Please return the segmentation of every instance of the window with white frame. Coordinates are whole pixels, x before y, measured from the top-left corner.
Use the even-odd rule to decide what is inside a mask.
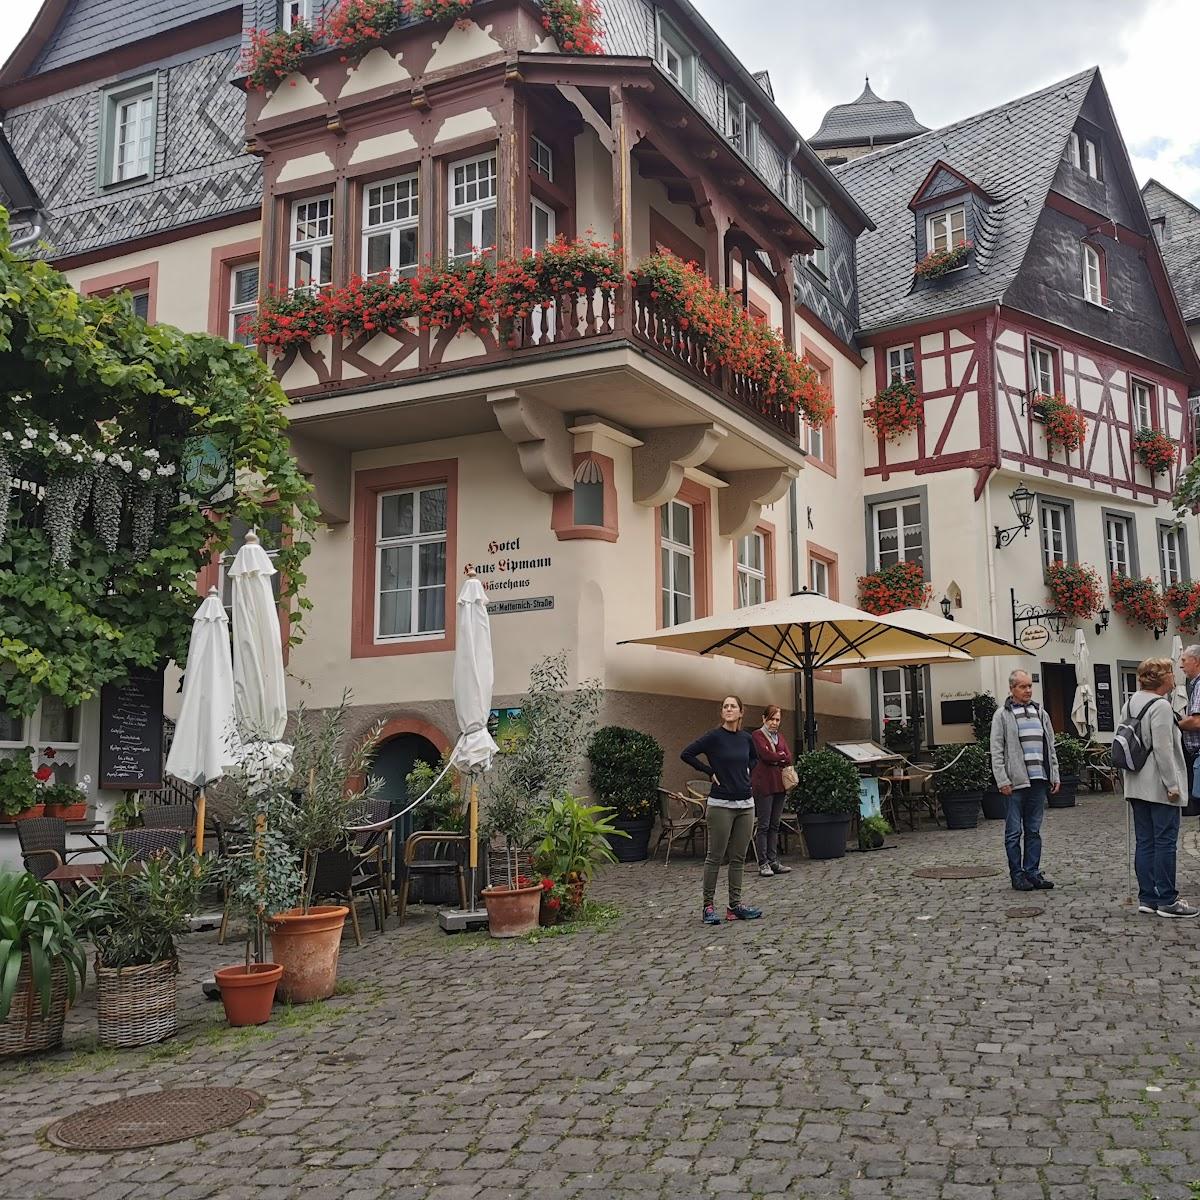
[[[556,213],[551,207],[536,199],[531,199],[531,246],[535,253],[542,250],[556,237]]]
[[[1135,379],[1131,381],[1131,391],[1136,429],[1152,429],[1154,425],[1154,393],[1151,385],[1143,381]]]
[[[906,345],[887,349],[887,362],[888,384],[894,384],[904,382],[915,382],[916,375],[915,368],[915,347],[911,345]]]
[[[552,182],[554,177],[553,154],[551,147],[536,136],[531,135],[530,142],[530,168]]]
[[[1090,303],[1103,307],[1107,306],[1107,298],[1104,293],[1104,276],[1102,251],[1086,242],[1082,244],[1084,291],[1085,299]]]
[[[659,27],[657,61],[666,72],[682,89],[690,94],[694,91],[695,71],[695,54],[684,38],[665,20],[660,18]]]
[[[828,276],[827,219],[827,207],[824,200],[805,180],[802,184],[801,204],[803,221],[822,244],[821,248],[808,255],[808,261],[824,275]]]
[[[1133,538],[1132,522],[1130,518],[1118,515],[1106,514],[1104,522],[1108,572],[1125,578],[1131,575],[1131,549]]]
[[[418,261],[418,224],[419,212],[418,177],[416,173],[366,186],[363,195],[363,230],[362,259],[364,274],[368,277],[383,275],[410,276],[416,272]]]
[[[932,214],[927,217],[927,249],[930,253],[950,250],[966,240],[965,206],[959,206],[952,209]]]
[[[1100,146],[1096,139],[1071,131],[1067,155],[1074,166],[1097,180],[1102,179]]]
[[[233,600],[233,586],[229,571],[238,552],[243,546],[250,527],[245,521],[235,517],[230,521],[230,542],[218,559],[218,591],[232,628]],[[262,548],[272,562],[278,557],[282,525],[281,518],[272,517],[256,527]],[[274,598],[279,599],[281,579],[278,570],[270,579]]]
[[[285,32],[291,32],[301,24],[307,24],[310,20],[310,0],[283,0],[282,7],[282,27]]]
[[[1119,685],[1119,699],[1122,710],[1128,701],[1133,697],[1140,688],[1137,678],[1137,670],[1135,666],[1120,665],[1118,669]]]
[[[496,244],[497,218],[497,156],[493,153],[450,164],[449,170],[449,260],[457,262],[494,252]]]
[[[1053,395],[1056,391],[1057,367],[1057,351],[1033,342],[1030,349],[1030,365],[1034,392],[1043,395]]]
[[[72,784],[77,781],[78,754],[81,743],[81,711],[79,706],[69,706],[57,697],[44,696],[31,714],[23,715],[0,707],[0,756],[13,757],[32,748],[31,761],[35,766],[43,762],[52,767],[54,783]],[[45,755],[46,749],[53,749],[53,755]]]
[[[1182,548],[1183,532],[1179,527],[1161,523],[1158,530],[1160,575],[1162,585],[1164,589],[1183,581],[1184,573]]]
[[[737,540],[737,607],[744,607],[764,603],[767,598],[766,575],[766,538],[761,532],[752,532]]]
[[[330,284],[332,279],[333,229],[333,196],[327,195],[293,202],[289,242],[289,270],[288,283],[290,289],[315,291]]]
[[[376,557],[376,641],[385,642],[443,633],[446,627],[447,485],[441,484],[380,493],[377,498]]]
[[[674,500],[660,507],[661,618],[663,627],[669,627],[691,621],[695,614],[695,513],[692,505],[680,500]]]
[[[918,672],[916,676],[918,685],[914,693],[911,673],[905,669],[888,669],[878,670],[879,710],[883,722],[910,722],[916,714],[924,712],[922,685],[923,672]]]
[[[826,597],[830,597],[830,564],[824,560],[810,555],[809,562],[809,587],[811,591]]]
[[[240,331],[240,327],[248,318],[253,317],[257,309],[259,286],[259,264],[255,261],[234,266],[230,270],[229,282],[228,339],[232,342],[247,346],[254,346],[253,333]]]
[[[149,178],[153,174],[156,116],[155,84],[153,79],[145,79],[121,85],[102,93],[101,132],[102,151],[101,160],[101,183],[106,186]]]
[[[1065,564],[1071,560],[1071,537],[1070,528],[1071,512],[1067,505],[1044,500],[1039,500],[1041,543],[1043,566],[1048,567],[1054,564]]]
[[[900,562],[913,562],[923,565],[924,537],[921,501],[915,498],[895,502],[878,504],[870,506],[876,569],[882,569]]]

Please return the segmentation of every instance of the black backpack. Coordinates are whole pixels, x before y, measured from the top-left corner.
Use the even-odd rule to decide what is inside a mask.
[[[1145,764],[1150,754],[1150,747],[1142,735],[1142,722],[1150,708],[1156,703],[1167,700],[1166,696],[1159,696],[1147,703],[1135,719],[1131,711],[1131,701],[1127,701],[1122,713],[1121,720],[1117,727],[1111,747],[1110,761],[1113,766],[1127,772],[1140,771]]]

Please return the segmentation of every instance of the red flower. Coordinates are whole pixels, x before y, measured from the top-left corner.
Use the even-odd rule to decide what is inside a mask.
[[[864,419],[878,434],[888,440],[895,440],[924,424],[924,400],[917,392],[914,384],[909,381],[898,381],[891,384],[876,395],[864,412]]]
[[[1052,450],[1057,447],[1071,452],[1081,447],[1086,436],[1088,427],[1085,415],[1069,404],[1062,394],[1046,395],[1037,395],[1034,401],[1034,410],[1043,420],[1048,448]]]
[[[549,892],[555,887],[555,881],[551,878],[542,878],[541,885],[543,890]]]
[[[52,777],[53,773],[52,768],[47,765],[42,765],[37,768],[34,773],[35,779],[39,782],[46,782]]]
[[[932,585],[926,582],[923,569],[918,563],[901,562],[858,578],[859,606],[874,615],[881,615],[907,608],[923,609],[932,597]]]

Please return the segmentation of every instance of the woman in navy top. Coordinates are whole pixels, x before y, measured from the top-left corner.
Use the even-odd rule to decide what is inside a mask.
[[[682,751],[681,758],[687,765],[709,777],[712,782],[707,809],[707,847],[703,883],[703,922],[712,925],[722,924],[714,905],[719,869],[726,852],[729,856],[727,920],[752,920],[762,916],[761,910],[743,904],[741,899],[745,857],[753,830],[754,810],[750,778],[757,761],[752,735],[741,729],[744,707],[739,697],[731,695],[722,700],[721,725],[698,738]]]

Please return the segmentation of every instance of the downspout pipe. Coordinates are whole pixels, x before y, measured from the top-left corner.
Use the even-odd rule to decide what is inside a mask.
[[[28,246],[36,244],[40,239],[48,223],[48,217],[44,210],[38,210],[32,214],[29,230],[12,238],[9,244],[10,250],[20,250]]]

